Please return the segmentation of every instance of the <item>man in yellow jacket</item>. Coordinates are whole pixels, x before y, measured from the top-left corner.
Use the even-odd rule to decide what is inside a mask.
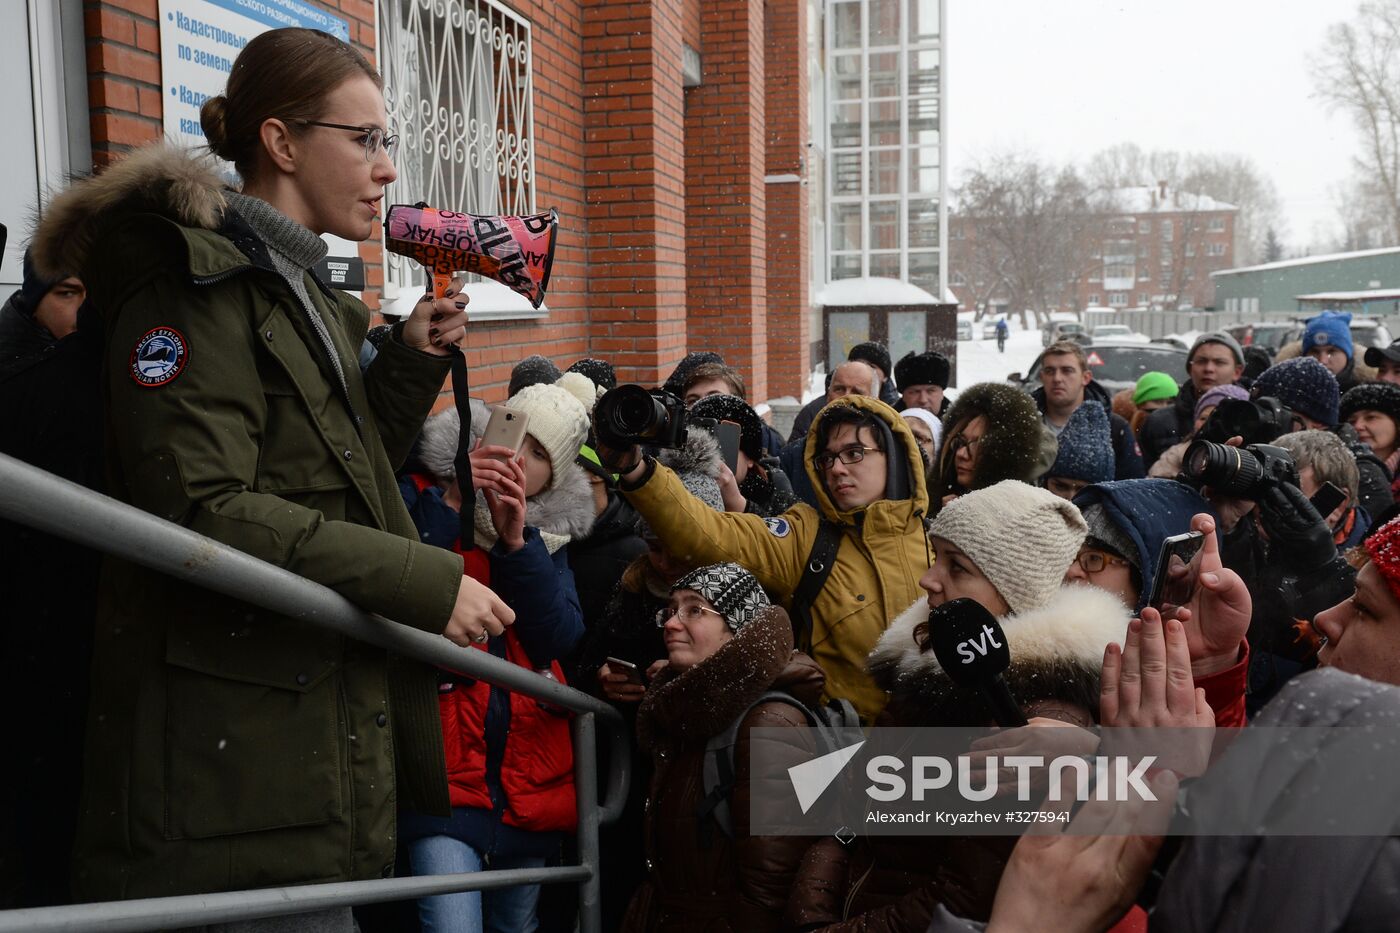
[[[923,465],[913,433],[891,407],[869,397],[849,396],[829,403],[818,415],[807,437],[803,461],[816,492],[819,509],[801,502],[779,516],[765,519],[749,513],[718,513],[690,494],[675,473],[634,449],[617,452],[612,461],[621,467],[620,490],[649,524],[667,550],[698,566],[731,560],[745,566],[789,608],[824,521],[839,527],[839,545],[828,579],[810,606],[811,632],[797,644],[812,655],[826,674],[824,698],[847,697],[865,722],[873,722],[888,698],[867,675],[866,658],[890,622],[919,597],[918,580],[931,563],[924,523],[928,508]]]

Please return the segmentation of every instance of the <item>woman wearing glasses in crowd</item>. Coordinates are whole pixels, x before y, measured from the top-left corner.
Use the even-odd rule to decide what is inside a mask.
[[[667,664],[652,678],[637,713],[637,744],[653,761],[643,840],[649,874],[632,901],[621,929],[629,933],[644,931],[764,931],[781,929],[783,912],[807,839],[799,836],[760,837],[749,834],[750,797],[764,792],[761,780],[750,781],[750,729],[808,726],[806,715],[788,701],[762,700],[769,691],[781,691],[812,708],[819,703],[825,677],[810,657],[793,649],[792,627],[787,613],[770,603],[755,577],[736,563],[721,563],[698,568],[674,583],[667,607],[655,615],[666,644]],[[728,730],[738,719],[739,723],[733,761],[735,779],[727,803],[730,834],[707,806],[704,776],[708,740]],[[791,791],[769,788],[767,800]]]
[[[962,392],[943,418],[943,440],[930,491],[931,508],[936,511],[957,496],[1010,479],[1030,483],[1047,470],[1056,458],[1053,440],[1042,427],[1041,417],[1030,397],[1009,385],[983,382]]]
[[[140,150],[54,200],[35,236],[34,256],[41,269],[79,273],[103,319],[108,350],[104,385],[112,495],[333,589],[362,608],[468,646],[500,633],[514,615],[489,589],[462,573],[462,556],[419,542],[393,478],[449,370],[448,353],[465,334],[465,296],[424,297],[362,375],[356,362],[370,314],[360,301],[323,285],[311,271],[326,252],[321,233],[362,242],[372,235],[386,185],[396,177],[380,76],[356,49],[319,31],[280,28],[252,39],[237,57],[225,93],[205,101],[200,117],[211,151],[236,167],[242,187],[229,189],[206,157],[157,144]],[[75,891],[84,899],[144,897],[392,875],[395,803],[445,814],[448,800],[433,669],[153,571],[111,563],[104,577],[96,633],[92,718],[76,860]],[[318,930],[351,929],[348,907],[314,917]]]

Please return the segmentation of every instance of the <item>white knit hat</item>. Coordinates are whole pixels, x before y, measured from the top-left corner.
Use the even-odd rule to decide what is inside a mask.
[[[989,487],[960,496],[943,508],[932,522],[929,535],[946,539],[968,555],[1015,613],[1039,608],[1054,596],[1086,536],[1087,526],[1076,506],[1048,491],[1010,479]]]
[[[589,414],[580,399],[564,388],[549,384],[534,384],[521,389],[508,402],[508,408],[527,413],[529,417],[528,431],[548,452],[555,478],[574,465],[589,428]]]

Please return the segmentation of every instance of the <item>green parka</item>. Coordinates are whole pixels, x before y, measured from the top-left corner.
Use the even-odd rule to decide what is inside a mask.
[[[842,534],[835,561],[823,589],[813,603],[810,654],[826,676],[824,698],[849,698],[864,721],[873,722],[889,697],[867,674],[866,659],[892,620],[920,596],[919,579],[929,567],[931,558],[923,521],[929,506],[921,457],[916,442],[904,419],[877,399],[850,395],[831,403],[818,414],[807,436],[803,457],[820,509],[799,502],[780,516],[765,519],[753,514],[717,512],[689,493],[675,473],[657,464],[637,488],[622,490],[667,549],[697,565],[732,560],[747,568],[787,608],[802,575],[822,521],[839,524]],[[838,511],[813,465],[823,418],[841,405],[854,407],[875,415],[888,425],[897,448],[889,463],[907,477],[911,495],[904,499],[879,499],[863,509]]]
[[[447,374],[448,362],[389,339],[362,379],[357,362],[369,315],[362,303],[306,277],[306,286],[331,335],[348,387],[342,387],[297,297],[273,268],[264,246],[224,203],[220,181],[202,160],[155,145],[55,198],[35,236],[34,255],[40,271],[77,270],[104,320],[106,436],[111,495],[331,588],[365,609],[430,632],[441,633],[452,611],[463,568],[458,554],[421,544],[397,491],[393,468],[403,460]],[[140,567],[108,560],[101,587],[74,889],[81,899],[130,898],[386,876],[393,872],[396,803],[446,814],[448,797],[432,669]]]

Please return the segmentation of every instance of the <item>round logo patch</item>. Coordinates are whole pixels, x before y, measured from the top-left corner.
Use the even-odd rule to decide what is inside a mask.
[[[780,517],[765,518],[765,524],[771,534],[776,537],[781,538],[788,536],[791,529],[788,521]]]
[[[130,369],[132,380],[143,387],[158,387],[170,383],[182,373],[188,362],[188,349],[186,340],[181,333],[171,328],[162,326],[154,328],[141,337],[132,351],[130,362]]]

